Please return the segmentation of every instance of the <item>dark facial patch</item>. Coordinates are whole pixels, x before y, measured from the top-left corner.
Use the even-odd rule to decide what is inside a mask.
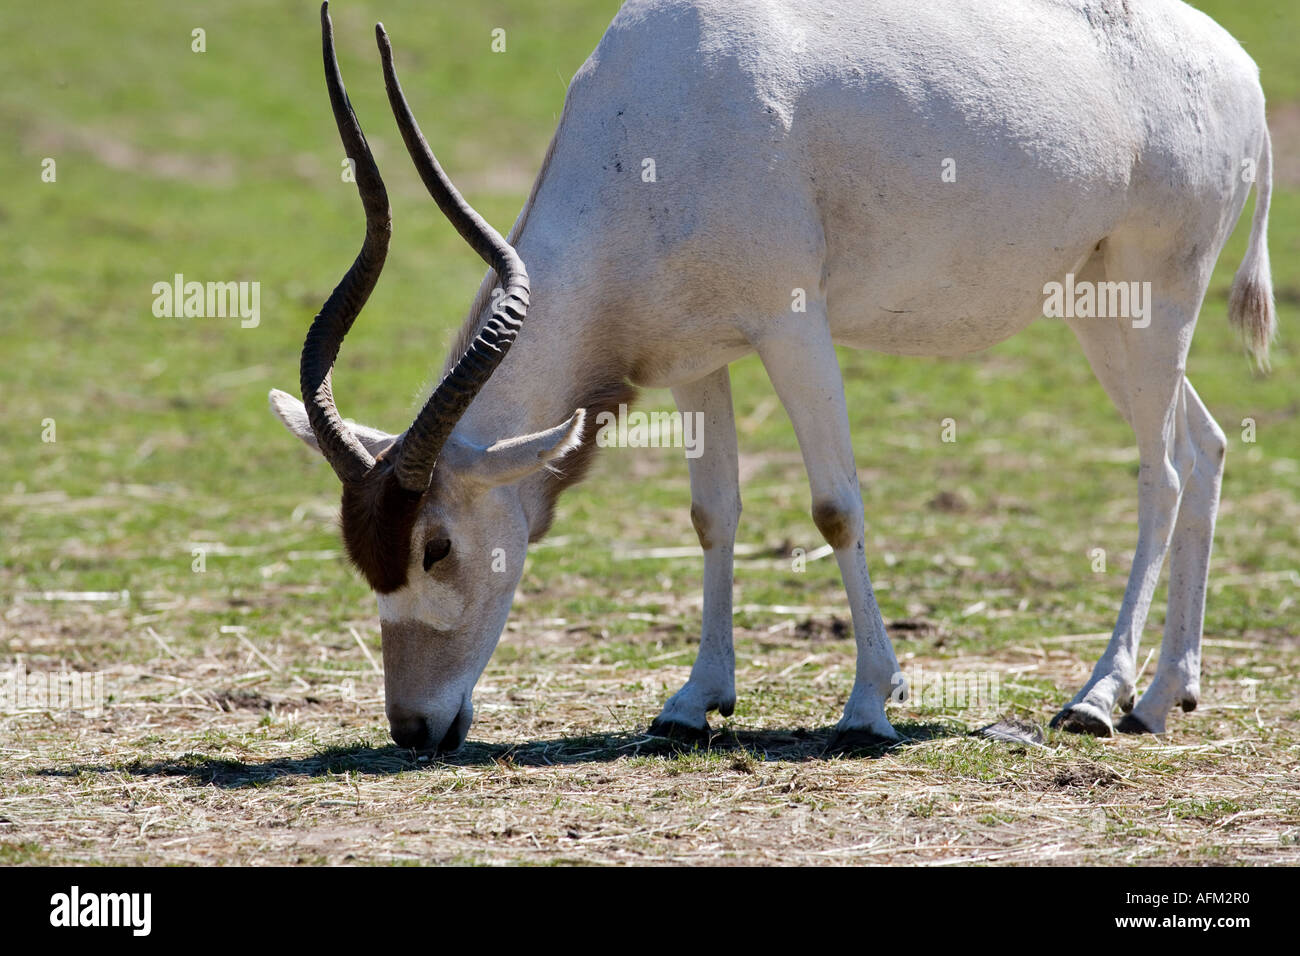
[[[390,465],[380,460],[362,482],[344,484],[341,509],[342,536],[350,560],[366,578],[372,589],[381,594],[398,590],[406,583],[410,561],[410,545],[412,532],[423,494],[408,491],[400,486]]]

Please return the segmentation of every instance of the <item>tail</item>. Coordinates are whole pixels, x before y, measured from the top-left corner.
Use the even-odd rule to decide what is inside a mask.
[[[1262,372],[1269,369],[1269,346],[1276,333],[1276,319],[1267,243],[1267,222],[1272,183],[1272,156],[1270,136],[1265,125],[1262,152],[1257,165],[1255,206],[1247,251],[1232,283],[1229,299],[1229,322],[1240,330],[1247,349]]]

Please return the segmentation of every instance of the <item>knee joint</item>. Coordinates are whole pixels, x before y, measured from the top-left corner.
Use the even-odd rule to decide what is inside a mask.
[[[741,507],[740,502],[738,498],[731,508],[719,508],[699,502],[692,502],[690,509],[690,517],[702,549],[708,551],[718,543],[733,544]]]
[[[835,550],[851,547],[860,537],[862,532],[862,517],[860,506],[847,505],[834,501],[822,501],[814,503],[812,514],[814,522],[828,544]]]

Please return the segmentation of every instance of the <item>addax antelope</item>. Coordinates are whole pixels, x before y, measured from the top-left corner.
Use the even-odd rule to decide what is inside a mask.
[[[508,241],[473,211],[438,164],[406,103],[382,24],[376,31],[388,97],[410,156],[443,214],[490,267],[441,380],[406,431],[396,435],[345,422],[336,408],[330,376],[341,344],[381,274],[391,231],[386,189],[341,83],[327,11],[321,10],[328,97],[366,209],[362,251],[312,323],[301,354],[301,402],[275,391],[270,403],[289,429],[325,457],[342,483],[342,534],[348,555],[378,596],[390,733],[399,745],[447,751],[463,743],[471,723],[473,689],[504,629],[529,544],[547,533],[558,494],[581,477],[593,452],[596,415],[629,400],[636,386],[670,387],[680,410],[704,416],[703,454],[689,460],[693,520],[704,552],[702,642],[688,682],[668,700],[652,729],[671,736],[707,734],[709,712],[731,713],[735,700],[732,636],[733,544],[741,509],[728,363],[756,351],[793,423],[811,485],[811,516],[839,562],[857,644],[856,677],[836,733],[841,745],[898,739],[885,711],[900,671],[868,576],[864,515],[835,344],[905,355],[954,356],[993,346],[1044,315],[1044,291],[1054,283],[1151,283],[1141,319],[1065,317],[1104,388],[1134,430],[1140,455],[1137,550],[1111,641],[1088,680],[1053,722],[1064,729],[1109,736],[1116,705],[1120,731],[1163,732],[1171,709],[1196,707],[1207,578],[1226,440],[1184,373],[1189,344],[1214,263],[1256,185],[1249,246],[1232,288],[1229,314],[1262,364],[1275,323],[1265,237],[1272,167],[1258,68],[1211,19],[1176,0],[948,0],[634,0],[624,6],[570,85],[556,134]],[[1139,641],[1166,554],[1173,556],[1160,662],[1140,699],[1135,684]],[[642,178],[643,158],[654,158],[654,183]],[[506,555],[504,574],[491,571],[492,555]],[[805,309],[792,309],[792,291],[804,290]]]

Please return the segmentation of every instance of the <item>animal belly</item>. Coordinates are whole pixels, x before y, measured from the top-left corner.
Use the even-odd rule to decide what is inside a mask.
[[[862,317],[859,322],[839,324],[834,331],[834,343],[848,347],[898,355],[948,357],[961,356],[992,347],[1023,329],[1036,317],[1032,314],[1019,314],[1014,317],[962,316],[923,312],[880,318]]]
[[[945,269],[919,252],[910,266],[883,275],[837,276],[833,269],[827,287],[828,316],[835,342],[846,346],[903,355],[957,356],[988,348],[1012,336],[1044,313],[1044,284],[1062,279],[1067,272],[1079,270],[1093,248],[1090,242],[1084,248],[1047,256],[997,256],[962,269]]]

